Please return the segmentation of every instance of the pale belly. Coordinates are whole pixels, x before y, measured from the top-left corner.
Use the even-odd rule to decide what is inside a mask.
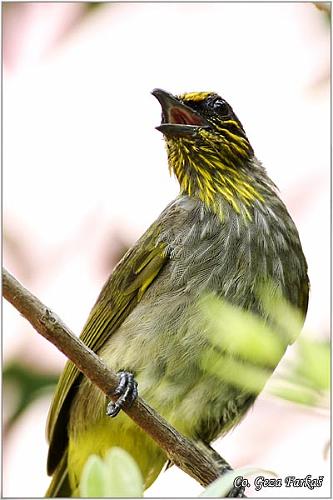
[[[207,339],[200,319],[193,314],[186,315],[188,308],[185,303],[182,311],[177,298],[177,312],[172,310],[171,303],[168,313],[161,314],[156,305],[153,313],[164,319],[145,320],[145,303],[136,309],[98,354],[115,370],[129,370],[134,374],[138,384],[139,395],[163,416],[172,425],[183,434],[194,439],[209,442],[235,425],[253,402],[255,398],[242,390],[225,383],[216,375],[210,373],[202,362],[203,357],[206,363],[210,352],[216,357],[216,352]],[[114,420],[105,415],[107,401],[104,395],[86,379],[81,384],[71,408],[69,440],[69,464],[70,478],[73,489],[77,483],[83,466],[90,454],[94,453],[102,456],[113,446],[121,446],[131,453],[138,463],[144,476],[147,487],[153,482],[167,459],[165,455],[145,433],[139,429],[133,421],[122,412]]]

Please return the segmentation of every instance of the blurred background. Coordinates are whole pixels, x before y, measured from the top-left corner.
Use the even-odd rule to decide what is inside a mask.
[[[311,287],[309,311],[302,336],[326,345],[329,338],[330,296],[329,250],[330,246],[330,101],[330,16],[328,4],[300,3],[2,3],[3,29],[3,155],[4,265],[29,289],[57,313],[74,332],[79,333],[105,279],[117,261],[178,192],[177,182],[169,177],[162,135],[153,129],[160,122],[160,106],[150,93],[157,86],[176,94],[191,91],[215,90],[229,101],[242,122],[257,155],[276,184],[297,225],[308,262]],[[3,304],[4,417],[3,492],[4,497],[41,497],[47,486],[45,424],[54,385],[66,359],[50,344],[38,335],[5,300]],[[327,397],[324,404],[300,404],[273,396],[266,389],[242,423],[214,446],[235,468],[250,465],[275,471],[278,476],[325,476],[323,487],[317,490],[279,488],[248,492],[248,496],[330,496],[329,457],[330,424]],[[197,496],[203,489],[193,480],[174,467],[161,474],[146,496]],[[291,347],[283,364],[297,355],[297,345]]]

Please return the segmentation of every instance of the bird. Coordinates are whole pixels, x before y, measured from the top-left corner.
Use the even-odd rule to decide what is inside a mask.
[[[208,321],[199,305],[205,296],[211,296],[262,319],[266,324],[274,323],[256,290],[266,284],[299,311],[303,322],[308,308],[309,284],[307,265],[297,229],[273,182],[256,156],[243,127],[229,103],[214,91],[185,93],[176,96],[162,89],[153,89],[152,94],[160,104],[162,111],[161,124],[155,128],[164,135],[169,171],[176,177],[180,188],[179,193],[118,263],[104,285],[91,311],[80,337],[87,346],[99,355],[106,364],[117,372],[119,377],[119,401],[112,402],[68,361],[59,380],[48,417],[47,430],[49,444],[47,471],[52,477],[46,497],[79,496],[80,477],[85,463],[92,453],[103,457],[112,446],[120,446],[129,452],[138,463],[146,489],[153,483],[168,460],[163,450],[121,410],[135,399],[137,393],[181,433],[203,446],[210,447],[212,442],[238,424],[255,401],[258,394],[229,380],[223,381],[202,363],[202,357],[212,354],[223,363],[223,353],[218,354],[208,334]],[[270,368],[271,374],[291,340],[285,339],[280,357]]]

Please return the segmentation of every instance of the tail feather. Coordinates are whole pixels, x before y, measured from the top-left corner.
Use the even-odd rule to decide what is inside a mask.
[[[63,456],[56,469],[52,477],[51,482],[45,494],[45,497],[53,498],[56,497],[70,497],[72,492],[70,487],[68,474],[67,463],[67,450]]]

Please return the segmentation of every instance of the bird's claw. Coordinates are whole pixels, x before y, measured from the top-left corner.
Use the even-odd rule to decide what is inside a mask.
[[[209,451],[210,455],[213,459],[218,465],[220,474],[222,477],[225,473],[233,471],[232,467],[218,454],[212,446],[206,443],[200,443],[203,444],[205,448]],[[229,498],[246,498],[245,491],[245,487],[240,485],[234,485],[229,491],[226,497]]]
[[[227,497],[230,498],[245,498],[245,490],[244,486],[235,486],[228,492]]]
[[[229,491],[226,496],[226,498],[246,498],[245,491],[245,487],[241,485],[238,486],[234,485]],[[232,472],[233,470],[230,466],[223,461],[222,466],[221,475],[225,474],[227,472]]]
[[[113,418],[118,415],[121,409],[125,408],[125,407],[129,408],[137,397],[138,396],[137,383],[132,373],[125,371],[121,371],[117,373],[119,381],[118,385],[116,389],[113,394],[119,396],[119,397],[115,402],[111,401],[107,404],[106,415]]]

